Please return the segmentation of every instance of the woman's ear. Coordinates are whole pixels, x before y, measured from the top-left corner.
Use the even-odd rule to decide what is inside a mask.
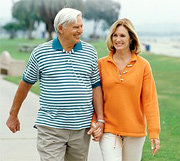
[[[129,44],[133,43],[132,42],[132,39],[130,39]]]

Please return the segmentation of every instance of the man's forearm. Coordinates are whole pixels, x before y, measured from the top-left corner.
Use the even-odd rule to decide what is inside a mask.
[[[10,112],[10,116],[17,117],[18,114],[22,104],[26,97],[29,91],[32,86],[33,85],[28,84],[21,80],[18,87],[17,91],[14,98],[12,106]]]
[[[103,119],[104,118],[103,113],[103,102],[102,91],[101,86],[97,86],[99,87],[93,88],[93,103],[97,119]]]

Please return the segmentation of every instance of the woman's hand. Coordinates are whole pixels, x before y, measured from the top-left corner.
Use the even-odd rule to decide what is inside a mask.
[[[158,139],[150,139],[151,144],[151,148],[153,151],[153,155],[155,155],[160,148],[160,140]]]

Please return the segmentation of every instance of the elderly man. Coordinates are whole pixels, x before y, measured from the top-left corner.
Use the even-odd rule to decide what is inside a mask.
[[[94,109],[97,117],[97,123],[90,129],[89,133],[93,133],[95,132],[101,135],[100,129],[103,129],[103,124],[102,95],[97,60],[97,54],[95,49],[89,44],[80,40],[81,35],[83,31],[82,15],[80,11],[69,8],[63,8],[56,16],[54,22],[54,28],[59,34],[59,36],[53,40],[46,43],[42,44],[35,48],[30,57],[17,91],[10,111],[10,115],[7,121],[7,125],[12,132],[14,133],[20,130],[20,124],[18,118],[18,114],[22,103],[25,99],[32,85],[38,80],[40,81],[40,88],[41,92],[40,97],[40,107],[35,125],[37,128],[38,137],[37,138],[37,148],[42,161],[83,161],[87,160],[90,135],[87,134],[91,124],[91,121]]]

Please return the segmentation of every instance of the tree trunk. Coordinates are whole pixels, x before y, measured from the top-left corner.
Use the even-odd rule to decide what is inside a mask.
[[[53,39],[52,36],[52,32],[50,31],[48,31],[48,41]]]
[[[48,31],[48,41],[53,39],[52,34],[53,30],[53,26],[51,21],[49,22],[47,22],[46,27],[47,33]]]
[[[15,32],[14,31],[10,31],[10,39],[14,39],[15,36]]]
[[[93,38],[96,39],[97,39],[96,31],[98,24],[98,20],[96,18],[94,21],[93,34]]]
[[[32,36],[32,30],[28,30],[28,38],[29,40],[33,39]]]
[[[28,30],[28,38],[29,40],[33,39],[32,34],[33,29],[34,25],[34,22],[30,22],[30,24]]]

